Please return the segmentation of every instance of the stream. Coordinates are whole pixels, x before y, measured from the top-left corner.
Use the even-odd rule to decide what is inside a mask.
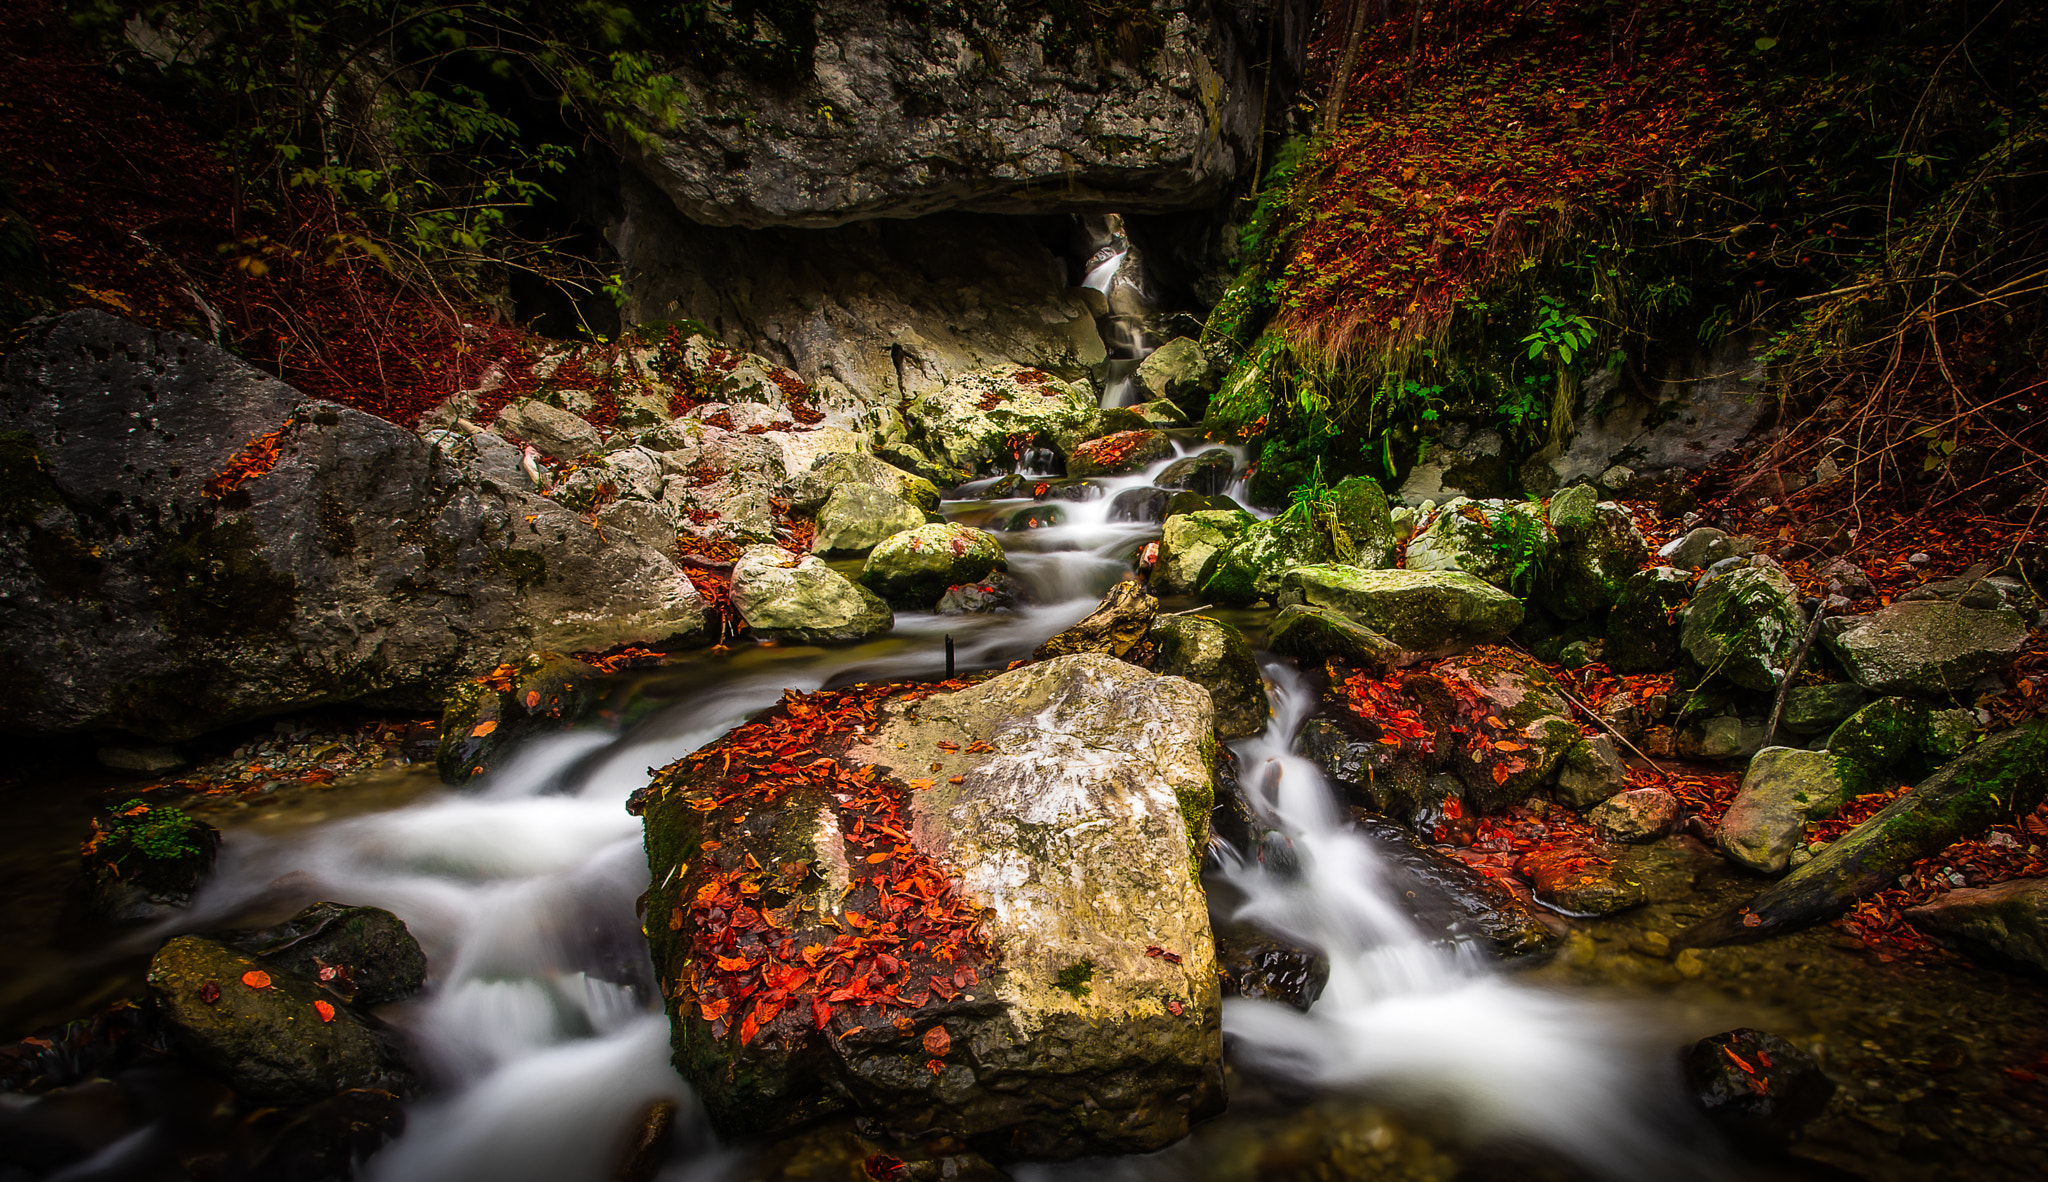
[[[414,791],[380,796],[367,810],[306,813],[228,829],[216,873],[186,917],[129,937],[118,952],[133,959],[175,932],[244,925],[321,898],[384,907],[399,915],[428,951],[429,989],[380,1013],[408,1035],[431,1090],[409,1108],[406,1131],[365,1164],[373,1182],[599,1182],[612,1176],[625,1135],[652,1099],[680,1101],[666,1180],[735,1178],[751,1155],[718,1142],[669,1063],[668,1037],[634,907],[648,883],[639,823],[623,806],[650,771],[703,746],[792,689],[942,676],[948,636],[962,672],[1003,666],[1087,613],[1159,527],[1111,518],[1116,492],[1147,486],[1169,459],[1138,475],[1100,480],[1095,500],[952,500],[946,515],[973,525],[1058,508],[1058,523],[999,534],[1036,607],[982,618],[901,614],[891,635],[852,647],[761,646],[687,658],[656,675],[674,700],[624,733],[578,730],[531,741],[474,784],[457,791],[410,771]],[[1242,777],[1267,836],[1256,850],[1214,846],[1210,881],[1220,919],[1242,920],[1328,953],[1329,985],[1309,1011],[1234,999],[1224,1009],[1233,1108],[1180,1144],[1148,1157],[1011,1167],[1020,1180],[1269,1177],[1260,1165],[1233,1174],[1227,1161],[1273,1151],[1274,1121],[1316,1112],[1320,1137],[1351,1146],[1361,1177],[1462,1177],[1441,1146],[1523,1146],[1558,1177],[1685,1180],[1753,1176],[1725,1158],[1684,1104],[1673,1048],[1731,1023],[1709,1005],[1679,1016],[1676,1006],[1490,966],[1481,953],[1418,927],[1382,876],[1379,850],[1347,823],[1341,801],[1313,765],[1290,752],[1291,738],[1316,701],[1290,662],[1270,661],[1264,667],[1276,714],[1265,732],[1235,744]],[[1263,613],[1224,613],[1261,644]]]

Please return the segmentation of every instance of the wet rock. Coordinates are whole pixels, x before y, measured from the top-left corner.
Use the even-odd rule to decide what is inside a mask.
[[[1630,873],[1618,860],[1589,851],[1568,849],[1529,854],[1520,865],[1521,872],[1530,878],[1537,899],[1567,915],[1584,917],[1614,914],[1646,902],[1649,897],[1640,878]]]
[[[1179,407],[1198,413],[1209,395],[1214,392],[1222,375],[1221,370],[1192,338],[1176,337],[1146,356],[1135,372],[1136,382],[1154,397],[1169,400]],[[1222,492],[1221,486],[1208,491]],[[1190,484],[1169,487],[1196,487]]]
[[[961,615],[1013,610],[1027,600],[1023,588],[1015,579],[1005,574],[993,574],[979,583],[963,584],[949,588],[935,609],[939,615]]]
[[[1081,653],[1102,653],[1121,658],[1147,635],[1157,613],[1158,600],[1147,593],[1142,583],[1126,580],[1115,585],[1092,612],[1074,625],[1042,643],[1032,654],[1035,661]]]
[[[1541,506],[1533,502],[1521,503],[1475,500],[1459,497],[1444,505],[1423,532],[1408,544],[1406,563],[1410,571],[1465,572],[1504,591],[1525,590],[1536,582],[1539,571],[1550,563],[1559,543]]]
[[[1330,538],[1319,526],[1290,513],[1252,523],[1228,546],[1220,550],[1213,567],[1197,588],[1198,595],[1220,606],[1249,606],[1262,598],[1272,601],[1286,575],[1297,568],[1331,561],[1334,553]]]
[[[950,587],[982,580],[994,572],[1008,570],[1000,543],[988,532],[961,525],[945,523],[926,525],[891,536],[872,550],[860,574],[860,582],[894,607],[904,610],[929,611]]]
[[[442,780],[459,784],[479,774],[529,737],[558,730],[594,715],[609,690],[598,671],[584,662],[552,652],[540,652],[505,665],[484,676],[458,684],[449,691],[444,704],[435,761]]]
[[[1313,717],[1305,722],[1295,739],[1295,751],[1317,765],[1326,777],[1351,797],[1381,813],[1405,818],[1414,816],[1414,802],[1389,796],[1395,751],[1370,738],[1357,735],[1346,725],[1328,717]]]
[[[629,1130],[625,1148],[612,1175],[616,1182],[653,1182],[668,1153],[670,1138],[681,1106],[675,1099],[664,1097],[649,1102],[637,1116]]]
[[[169,941],[152,959],[147,978],[149,994],[178,1048],[246,1098],[261,1103],[307,1103],[346,1089],[376,1088],[403,1094],[413,1083],[392,1042],[324,988],[220,943],[191,935]]]
[[[1686,651],[1701,668],[1745,689],[1774,691],[1783,678],[1794,649],[1803,638],[1808,620],[1799,605],[1796,588],[1782,572],[1772,567],[1748,566],[1702,580],[1684,616],[1681,639]]]
[[[1374,676],[1384,676],[1399,664],[1404,655],[1399,644],[1331,609],[1294,603],[1275,614],[1268,628],[1268,645],[1274,652],[1295,658],[1305,668],[1313,668],[1333,658]]]
[[[603,449],[603,443],[597,428],[581,417],[534,399],[522,399],[509,404],[501,411],[493,425],[496,433],[521,439],[551,459],[566,463],[597,454]]]
[[[1162,430],[1127,430],[1089,440],[1074,447],[1068,452],[1067,471],[1073,477],[1115,476],[1138,471],[1174,454],[1173,442]]]
[[[1537,581],[1537,594],[1552,613],[1565,620],[1585,619],[1617,605],[1648,552],[1648,545],[1630,515],[1619,506],[1609,502],[1589,505],[1590,492],[1578,493],[1585,485],[1570,491],[1578,495],[1554,497],[1548,512],[1561,542]]]
[[[941,503],[940,491],[932,481],[896,466],[877,456],[852,452],[832,452],[815,457],[809,468],[789,482],[787,490],[792,511],[802,513],[819,511],[841,486],[870,485],[890,493],[920,511],[936,511]]]
[[[221,839],[220,831],[177,808],[136,799],[128,801],[92,821],[93,831],[83,850],[83,868],[88,880],[87,907],[94,916],[110,923],[136,923],[159,919],[189,905],[216,861]]]
[[[904,945],[872,982],[900,989],[906,1004],[883,1009],[842,998],[819,1030],[806,992],[743,1045],[700,1005],[679,1005],[672,1015],[676,1061],[724,1136],[767,1137],[856,1109],[882,1129],[922,1137],[949,1135],[1011,1155],[1043,1158],[1158,1149],[1222,1106],[1220,1005],[1213,949],[1197,867],[1213,797],[1213,721],[1206,691],[1182,679],[1154,676],[1105,654],[1082,654],[1038,662],[955,692],[881,701],[866,735],[836,732],[841,765],[928,784],[902,797],[903,834],[981,914],[994,962],[963,949],[945,990],[917,988],[930,968]],[[648,904],[651,952],[661,980],[712,980],[714,969],[694,964],[698,891],[749,863],[789,868],[761,880],[777,892],[762,899],[798,946],[848,946],[841,929],[874,931],[884,914],[908,932],[918,916],[886,910],[871,886],[843,887],[870,866],[866,844],[851,845],[836,780],[794,782],[740,826],[692,806],[731,793],[717,745],[662,772],[643,795],[653,887]],[[771,715],[723,740],[745,761],[750,727],[773,726]],[[701,847],[714,831],[721,848]]]
[[[1217,963],[1223,996],[1278,1002],[1306,1012],[1318,998],[1329,980],[1329,961],[1320,951],[1246,924],[1234,923],[1219,926],[1215,933]]]
[[[1254,521],[1250,514],[1240,511],[1209,510],[1168,516],[1163,523],[1159,559],[1152,576],[1153,585],[1163,594],[1193,594],[1214,570],[1220,554],[1231,546]]]
[[[1920,779],[1961,753],[1974,737],[1975,719],[1967,712],[1932,711],[1920,703],[1897,697],[1880,699],[1859,709],[1829,735],[1825,749],[1838,759],[1838,775],[1844,780],[1846,797],[1890,789],[1901,779]]]
[[[1723,817],[1715,839],[1724,853],[1738,864],[1759,873],[1776,875],[1787,869],[1793,850],[1803,843],[1806,826],[1832,815],[1848,797],[1838,758],[1830,753],[1772,746],[1757,753],[1744,776],[1739,792]]]
[[[1621,791],[1587,812],[1587,820],[1615,840],[1630,843],[1654,841],[1670,834],[1676,825],[1681,807],[1677,797],[1657,787]]]
[[[1406,678],[1402,685],[1437,729],[1436,746],[1447,770],[1466,784],[1466,800],[1477,812],[1492,812],[1523,799],[1551,778],[1567,750],[1582,737],[1554,678],[1536,662],[1510,650],[1484,646]],[[1466,732],[1456,738],[1449,729],[1454,719]]]
[[[1208,689],[1214,709],[1216,737],[1226,741],[1249,737],[1263,730],[1271,717],[1271,708],[1256,660],[1243,633],[1230,625],[1200,615],[1178,615],[1154,618],[1145,637],[1154,651],[1144,666],[1157,673],[1185,678]]]
[[[304,979],[318,982],[344,999],[365,1007],[400,1000],[416,993],[425,985],[427,962],[423,951],[398,916],[379,908],[322,902],[309,906],[282,923],[257,931],[217,933],[219,941]]]
[[[1083,382],[1064,381],[1034,369],[1000,366],[954,376],[938,389],[927,389],[912,399],[904,413],[915,442],[941,463],[969,472],[984,472],[993,467],[1008,469],[1016,462],[1011,452],[1012,441],[1042,438],[1061,454],[1071,457],[1075,449],[1095,435],[1101,414],[1090,388]],[[1079,477],[1091,474],[1069,466],[1069,475]]]
[[[1167,501],[1164,513],[1168,517],[1211,511],[1219,511],[1239,513],[1244,511],[1242,506],[1228,496],[1206,496],[1190,491],[1173,492]]]
[[[1170,464],[1156,477],[1154,483],[1162,489],[1191,491],[1204,496],[1221,496],[1230,485],[1235,468],[1235,460],[1231,453],[1221,448],[1212,448],[1195,455],[1185,457]]]
[[[1694,947],[1758,939],[1825,919],[1850,907],[1856,900],[1891,883],[1908,865],[2004,817],[2033,810],[2048,793],[2048,725],[2036,722],[1985,738],[1827,847],[1824,851],[1740,908],[1702,922],[1683,935],[1681,942]]]
[[[1335,561],[1367,568],[1392,567],[1397,543],[1388,497],[1377,481],[1365,476],[1351,476],[1341,481],[1330,491],[1335,520],[1332,541]]]
[[[1686,1051],[1683,1062],[1687,1081],[1697,1102],[1719,1129],[1738,1145],[1764,1147],[1784,1144],[1797,1138],[1804,1126],[1823,1111],[1837,1088],[1810,1057],[1779,1036],[1749,1028],[1739,1028],[1701,1040]]]
[[[1559,759],[1553,795],[1560,803],[1582,811],[1605,802],[1623,790],[1627,768],[1612,738],[1606,735],[1582,736],[1567,747]]]
[[[1798,735],[1809,736],[1828,733],[1869,702],[1869,696],[1858,686],[1848,683],[1794,686],[1786,695],[1785,707],[1779,723],[1785,730]]]
[[[924,512],[893,492],[868,484],[845,484],[836,488],[817,513],[815,534],[811,549],[814,553],[835,557],[865,556],[877,545],[891,536],[926,524]]]
[[[406,1130],[405,1108],[397,1097],[381,1089],[347,1090],[298,1109],[266,1109],[252,1115],[239,1129],[234,1148],[218,1168],[223,1179],[261,1179],[282,1182],[317,1182],[358,1177],[360,1164]]]
[[[1512,890],[1458,859],[1429,846],[1399,824],[1363,810],[1352,809],[1352,823],[1374,841],[1387,857],[1386,884],[1411,912],[1424,932],[1442,932],[1449,943],[1474,942],[1497,958],[1510,959],[1549,950],[1559,942],[1558,934],[1544,924]]]
[[[1168,503],[1172,494],[1162,487],[1143,487],[1122,490],[1112,499],[1108,512],[1108,520],[1115,522],[1161,522],[1165,520]]]
[[[1614,610],[1609,614],[1603,658],[1610,668],[1619,673],[1659,672],[1675,668],[1682,653],[1681,628],[1674,615],[1692,598],[1691,577],[1673,567],[1659,567],[1629,575],[1621,587]]]
[[[2048,879],[2015,879],[1987,887],[1954,889],[1923,905],[1905,910],[1905,919],[1917,929],[1998,963],[2019,965],[2038,973],[2048,971]]]
[[[1738,549],[1734,539],[1723,531],[1712,527],[1698,527],[1662,547],[1658,553],[1670,566],[1682,570],[1703,570],[1727,558],[1739,556],[1746,551]]]
[[[2024,616],[2008,609],[1981,610],[1938,600],[1898,601],[1868,616],[1831,618],[1822,627],[1822,640],[1853,681],[1865,689],[1878,694],[1905,693],[1934,696],[1960,694],[1980,677],[2004,667],[2025,648],[2028,632]]]
[[[1335,565],[1311,565],[1289,571],[1282,580],[1275,605],[1284,607],[1299,603],[1331,609],[1383,635],[1412,654],[1439,656],[1503,638],[1522,622],[1521,602],[1474,576],[1460,571],[1371,570]]]
[[[1047,528],[1065,523],[1066,511],[1059,505],[1033,504],[995,512],[986,523],[989,529],[1002,532],[1019,532]]]
[[[816,644],[860,640],[892,629],[895,615],[882,597],[846,578],[815,555],[796,556],[777,546],[764,545],[747,548],[732,571],[731,604],[751,631],[766,638]]]
[[[187,761],[168,746],[123,747],[119,746],[102,746],[95,751],[96,761],[102,766],[112,770],[129,772],[145,776],[156,776],[186,766]]]
[[[1045,499],[1075,503],[1086,503],[1101,499],[1107,494],[1102,482],[1090,479],[1052,481],[1043,495]]]

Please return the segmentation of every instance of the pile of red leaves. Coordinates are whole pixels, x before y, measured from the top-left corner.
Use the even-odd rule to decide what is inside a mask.
[[[1121,467],[1136,449],[1145,443],[1153,433],[1145,430],[1126,430],[1085,442],[1074,449],[1071,458],[1091,462],[1107,470],[1113,471]]]
[[[271,432],[255,437],[218,473],[205,486],[202,495],[213,500],[223,499],[247,481],[267,473],[273,468],[279,457],[279,442],[286,429],[282,427]]]
[[[837,1038],[892,1021],[890,1012],[924,1006],[933,996],[949,999],[980,982],[977,968],[995,955],[982,930],[983,911],[960,892],[955,873],[914,848],[902,810],[908,791],[931,785],[929,780],[894,785],[870,766],[849,767],[822,750],[875,724],[877,705],[899,691],[892,685],[862,685],[809,695],[787,692],[778,708],[663,772],[691,782],[689,806],[737,826],[799,787],[822,787],[836,806],[852,878],[836,907],[818,907],[813,921],[838,930],[829,942],[796,946],[797,904],[767,905],[766,894],[793,899],[814,870],[808,862],[765,867],[714,838],[701,843],[693,897],[666,917],[671,932],[690,927],[690,972],[668,992],[681,1005],[694,1005],[720,1039],[734,1025],[743,1045],[781,1018],[785,1040],[838,1023]],[[927,1032],[924,1041],[936,1071],[948,1045]]]

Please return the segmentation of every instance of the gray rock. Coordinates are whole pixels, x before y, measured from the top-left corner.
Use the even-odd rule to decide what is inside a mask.
[[[731,584],[732,605],[752,631],[767,638],[815,643],[857,640],[891,630],[895,615],[880,596],[844,577],[815,555],[795,556],[777,546],[761,545],[748,548],[733,569]]]
[[[1222,495],[1230,484],[1235,468],[1235,460],[1231,453],[1221,448],[1211,448],[1195,455],[1184,457],[1168,465],[1153,481],[1161,489],[1193,491],[1208,496]]]
[[[1313,668],[1332,658],[1376,676],[1384,676],[1400,663],[1405,654],[1395,642],[1331,609],[1294,603],[1278,612],[1268,626],[1268,646],[1276,653],[1294,658],[1306,668]]]
[[[671,553],[676,545],[678,533],[674,520],[658,505],[640,500],[620,500],[605,506],[596,515],[597,528],[608,537],[628,539],[657,553]]]
[[[1732,336],[1711,352],[1703,351],[1660,385],[1651,399],[1624,397],[1603,416],[1592,412],[1612,396],[1618,375],[1609,372],[1595,375],[1584,384],[1578,408],[1576,430],[1566,450],[1549,464],[1561,485],[1595,477],[1615,464],[1625,464],[1640,473],[1677,469],[1697,471],[1750,435],[1773,400],[1765,396],[1764,342],[1754,337]]]
[[[1917,928],[1973,952],[2038,971],[2048,971],[2048,879],[2016,879],[1988,887],[1955,889],[1904,913],[1905,918]]]
[[[1759,751],[1752,759],[1736,796],[1722,820],[1715,840],[1730,860],[1759,873],[1777,875],[1787,870],[1793,850],[1804,843],[1805,826],[1831,816],[1847,798],[1849,786],[1841,774],[1839,757],[1823,752],[1773,746]]]
[[[1216,389],[1221,374],[1217,366],[1194,339],[1178,336],[1152,352],[1139,365],[1135,373],[1136,382],[1151,395],[1197,412],[1203,400]]]
[[[940,490],[932,482],[870,454],[835,452],[817,456],[809,468],[791,480],[787,489],[792,511],[817,513],[840,487],[847,485],[869,485],[881,488],[921,511],[937,511],[941,502]]]
[[[1587,812],[1587,820],[1615,840],[1631,843],[1651,842],[1667,836],[1675,827],[1680,811],[1680,803],[1675,795],[1660,788],[1643,788],[1620,792]]]
[[[1709,1118],[1737,1146],[1781,1145],[1795,1140],[1804,1126],[1822,1113],[1838,1087],[1811,1057],[1780,1036],[1748,1028],[1739,1028],[1701,1040],[1686,1051],[1684,1061],[1685,1076],[1696,1102]]]
[[[1064,381],[1011,366],[959,375],[913,399],[904,412],[914,441],[935,459],[968,474],[993,469],[1008,470],[1017,461],[1010,451],[1012,439],[1042,437],[1066,455],[1097,435],[1101,414],[1091,389],[1082,383]],[[1172,452],[1168,441],[1165,450],[1157,459]]]
[[[1173,494],[1164,488],[1154,487],[1137,487],[1121,490],[1112,500],[1108,510],[1108,519],[1113,522],[1163,522],[1166,516],[1169,502]]]
[[[1553,795],[1560,803],[1583,811],[1604,802],[1622,791],[1627,769],[1612,738],[1605,734],[1581,738],[1569,746],[1559,760]]]
[[[142,329],[97,312],[76,312],[47,323],[5,359],[0,431],[21,433],[39,468],[28,493],[34,515],[0,544],[0,661],[11,672],[0,692],[0,715],[15,730],[66,732],[115,728],[173,742],[239,720],[315,705],[372,699],[389,706],[434,707],[446,686],[537,648],[598,649],[704,635],[706,604],[668,557],[622,537],[607,540],[564,507],[447,461],[434,446],[395,425],[334,404],[316,402],[197,339]],[[229,490],[213,484],[251,441],[277,433],[276,464]]]
[[[1697,527],[1659,549],[1658,555],[1673,567],[1683,570],[1705,569],[1725,559],[1738,556],[1738,551],[1732,539],[1724,531],[1711,527]]]
[[[891,492],[871,484],[843,484],[836,489],[817,513],[813,552],[837,557],[864,556],[883,541],[894,535],[927,524],[923,511]]]
[[[1702,581],[1684,615],[1680,642],[1694,661],[1710,674],[1716,674],[1745,689],[1773,691],[1783,678],[1792,653],[1805,634],[1806,617],[1797,600],[1797,590],[1787,577],[1775,568],[1751,566]]]
[[[945,523],[925,525],[890,536],[871,552],[860,574],[860,582],[899,609],[929,612],[949,587],[981,580],[993,572],[1008,570],[1001,544],[989,532],[962,525]]]
[[[1332,609],[1393,641],[1411,653],[1438,656],[1501,639],[1522,622],[1521,602],[1476,577],[1460,571],[1371,570],[1335,565],[1312,565],[1290,570],[1281,581],[1277,602],[1282,607],[1300,603]]]
[[[1231,546],[1255,520],[1243,511],[1208,510],[1169,516],[1163,523],[1158,562],[1152,576],[1153,585],[1163,594],[1193,594],[1213,571],[1220,554]]]
[[[1874,693],[1909,693],[1934,696],[1960,694],[1979,678],[2005,666],[2025,648],[2028,632],[2024,617],[2009,609],[1981,610],[1938,600],[1898,601],[1866,617],[1832,618],[1823,626],[1823,641],[1855,683]]]
[[[1412,571],[1463,571],[1508,592],[1525,591],[1536,583],[1540,571],[1550,563],[1558,541],[1541,506],[1533,502],[1475,501],[1460,497],[1443,506],[1424,531],[1409,543],[1405,565]]]
[[[1785,708],[1780,721],[1784,729],[1794,734],[1811,736],[1830,732],[1870,701],[1869,696],[1859,687],[1850,683],[1828,683],[1830,684],[1794,686],[1786,695]]]
[[[1146,637],[1155,650],[1145,667],[1163,675],[1182,677],[1208,690],[1213,705],[1217,737],[1226,741],[1249,737],[1265,729],[1272,710],[1254,655],[1243,633],[1231,625],[1199,615],[1179,615],[1154,618]]]
[[[1560,544],[1540,573],[1536,594],[1552,614],[1564,620],[1584,619],[1612,608],[1619,602],[1648,553],[1648,544],[1628,513],[1615,503],[1582,504],[1588,497],[1576,496],[1568,500],[1563,524],[1559,524],[1558,499],[1551,501],[1552,523],[1559,533]]]
[[[1623,584],[1616,604],[1609,617],[1603,657],[1610,668],[1619,673],[1659,672],[1675,667],[1683,650],[1681,642],[1681,626],[1675,619],[1676,612],[1692,598],[1691,577],[1674,567],[1659,567],[1631,574]]]
[[[186,766],[188,761],[166,746],[102,746],[95,751],[95,758],[101,766],[114,770],[134,773],[146,776],[154,776]]]
[[[1724,714],[1701,719],[1683,726],[1677,737],[1678,753],[1687,757],[1721,761],[1731,761],[1747,758],[1762,749],[1765,725],[1762,719],[1745,718]]]
[[[508,433],[522,439],[542,453],[558,461],[567,462],[599,453],[603,445],[597,428],[578,416],[533,399],[524,399],[509,404],[500,413],[494,424],[499,434]]]
[[[218,934],[220,941],[304,979],[318,983],[356,1005],[373,1006],[409,997],[424,987],[428,966],[423,950],[401,920],[390,912],[379,908],[322,902],[309,906],[282,923],[258,931]]]
[[[1324,530],[1290,513],[1251,524],[1227,547],[1218,554],[1215,564],[1197,588],[1197,595],[1220,606],[1243,607],[1262,599],[1273,601],[1285,576],[1296,568],[1332,561],[1332,542]]]

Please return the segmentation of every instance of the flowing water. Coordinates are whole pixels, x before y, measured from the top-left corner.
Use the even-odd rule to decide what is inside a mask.
[[[1087,612],[1158,526],[1110,520],[1115,493],[1150,483],[1150,473],[1098,482],[1106,494],[1092,501],[953,501],[949,515],[971,523],[1032,506],[1061,509],[1059,525],[1003,534],[1014,571],[1040,604],[1005,618],[904,615],[886,640],[849,648],[757,650],[625,734],[576,731],[531,742],[473,786],[434,790],[401,806],[307,826],[229,830],[216,875],[177,930],[201,930],[319,897],[384,907],[401,916],[427,949],[432,970],[427,993],[383,1014],[408,1034],[434,1089],[410,1111],[407,1131],[368,1163],[367,1177],[385,1182],[568,1182],[609,1177],[625,1131],[650,1100],[669,1096],[683,1103],[677,1148],[665,1178],[718,1178],[730,1164],[668,1063],[667,1033],[635,915],[635,898],[648,886],[638,821],[623,806],[649,772],[711,741],[791,688],[940,675],[941,639],[955,637],[962,669],[1000,667]],[[1646,1067],[1648,1030],[1586,1001],[1513,985],[1471,955],[1438,947],[1380,882],[1375,848],[1351,829],[1315,767],[1289,753],[1290,738],[1312,701],[1288,666],[1268,667],[1277,714],[1267,731],[1237,748],[1269,835],[1262,851],[1217,850],[1222,879],[1244,897],[1243,917],[1329,953],[1332,975],[1323,997],[1305,1014],[1265,1003],[1229,1002],[1224,1024],[1236,1061],[1250,1070],[1318,1089],[1361,1090],[1453,1111],[1468,1130],[1544,1143],[1610,1177],[1704,1177],[1712,1171],[1673,1149],[1658,1102],[1678,1096],[1675,1083]],[[1174,1150],[1150,1159],[1038,1168],[1034,1177],[1176,1176]]]

